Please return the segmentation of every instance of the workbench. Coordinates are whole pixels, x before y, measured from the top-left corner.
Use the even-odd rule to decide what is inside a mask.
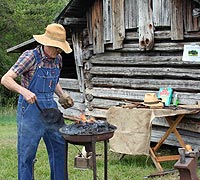
[[[181,121],[185,115],[190,114],[195,114],[200,112],[200,105],[193,105],[191,106],[183,106],[180,108],[169,109],[171,108],[163,109],[158,109],[136,108],[131,109],[120,107],[112,107],[108,109],[107,116],[107,121],[114,125],[118,127],[113,137],[109,140],[111,151],[123,154],[140,155],[150,155],[151,158],[156,167],[160,171],[164,171],[160,163],[167,161],[178,160],[180,155],[157,156],[156,153],[170,134],[173,133],[177,139],[181,147],[185,147],[185,143],[183,139],[177,129],[177,126]],[[154,147],[150,147],[150,140],[151,136],[152,122],[154,118],[159,118],[163,117],[169,125],[168,129]]]

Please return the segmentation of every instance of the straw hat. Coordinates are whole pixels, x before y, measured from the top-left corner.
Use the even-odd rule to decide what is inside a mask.
[[[154,109],[158,108],[159,109],[164,107],[163,102],[162,104],[161,100],[158,99],[155,93],[146,93],[145,95],[143,104],[146,106],[150,106],[149,107]]]
[[[39,43],[46,46],[50,46],[57,47],[61,49],[66,53],[68,53],[72,52],[72,50],[69,45],[69,44],[66,40],[66,32],[64,27],[60,24],[59,24],[54,23],[47,26],[44,34],[40,35],[33,35],[34,39]]]

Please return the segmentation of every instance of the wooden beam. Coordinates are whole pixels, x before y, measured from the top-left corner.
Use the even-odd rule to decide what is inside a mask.
[[[84,26],[86,25],[86,19],[84,18],[66,18],[68,17],[64,18],[63,25],[66,26],[81,26],[79,25]]]
[[[125,37],[125,30],[124,13],[124,0],[112,0],[112,17],[113,21],[112,22],[113,38],[113,49],[119,49],[123,47],[123,41]]]
[[[182,11],[183,5],[183,1],[181,0],[172,0],[172,9],[171,26],[171,39],[174,40],[182,40],[184,39],[183,24],[183,9]]]
[[[151,50],[153,48],[154,44],[154,29],[152,13],[151,5],[151,1],[149,0],[141,0],[138,2],[139,6],[139,49],[142,50]]]
[[[103,18],[103,1],[99,0],[96,0],[92,8],[92,28],[93,48],[94,54],[99,53],[103,53],[104,51],[104,40]]]

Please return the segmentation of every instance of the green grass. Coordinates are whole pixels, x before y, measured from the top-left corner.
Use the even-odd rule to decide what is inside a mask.
[[[0,111],[0,146],[0,180],[17,180],[17,162],[16,141],[17,137],[16,128],[15,115],[15,111]],[[108,151],[108,180],[142,180],[146,176],[151,174],[157,171],[151,159],[145,156],[133,156],[127,155],[120,160],[121,155]],[[89,169],[90,170],[82,170],[74,168],[74,158],[79,152],[77,148],[81,150],[83,146],[75,146],[69,143],[69,150],[68,154],[69,158],[68,162],[69,166],[69,174],[70,180],[89,180],[93,179],[93,171]],[[49,170],[48,159],[44,143],[42,140],[38,148],[37,157],[37,161],[35,164],[35,180],[49,180]],[[96,153],[101,155],[97,157],[97,172],[98,180],[103,180],[104,178],[103,174],[104,170],[103,143],[99,141],[96,145]],[[154,180],[179,180],[178,172],[174,174],[154,178]],[[168,162],[162,164],[165,169],[173,169],[174,162]]]

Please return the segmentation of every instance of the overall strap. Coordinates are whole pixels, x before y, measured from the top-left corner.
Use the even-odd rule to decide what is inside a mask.
[[[37,64],[39,64],[41,62],[39,54],[37,50],[35,48],[33,51]]]

